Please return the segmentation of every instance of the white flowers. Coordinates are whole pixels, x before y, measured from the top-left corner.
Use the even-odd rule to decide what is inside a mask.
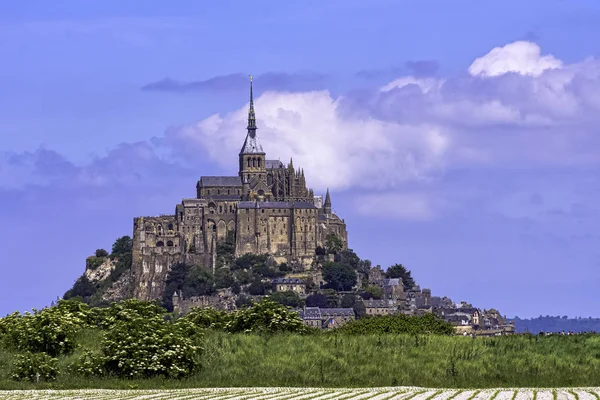
[[[428,389],[416,387],[386,387],[382,388],[340,388],[336,389],[324,388],[220,388],[198,389],[162,390],[107,390],[103,389],[81,390],[65,390],[61,391],[51,390],[0,391],[0,399],[6,398],[15,399],[27,399],[36,398],[40,400],[53,399],[92,399],[96,400],[123,399],[131,400],[152,398],[171,399],[210,398],[216,400],[222,398],[252,400],[257,399],[280,400],[299,397],[304,400],[338,399],[375,400],[444,400],[451,397],[464,399],[473,398],[477,400],[490,400],[497,390],[489,389],[479,391],[475,390],[439,389]],[[597,398],[600,388],[560,388],[558,389],[537,389],[537,398],[553,398],[553,391],[557,391],[557,398],[574,399],[573,392],[580,398]],[[515,394],[521,399],[533,399],[533,389],[504,389],[500,389],[503,398],[513,398]]]

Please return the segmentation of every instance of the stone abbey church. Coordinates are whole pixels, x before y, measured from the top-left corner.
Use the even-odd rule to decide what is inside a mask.
[[[281,161],[268,159],[258,139],[251,80],[247,133],[239,154],[239,170],[236,176],[202,176],[196,186],[196,198],[186,198],[176,206],[174,214],[155,217],[136,217],[134,221],[132,273],[136,284],[134,297],[144,300],[161,298],[168,269],[177,262],[187,262],[209,269],[214,269],[218,242],[227,240],[235,244],[235,257],[248,253],[272,255],[275,261],[301,265],[305,268],[312,264],[317,246],[324,247],[326,235],[335,234],[347,248],[347,234],[345,222],[332,212],[331,198],[327,190],[324,203],[321,196],[315,196],[312,189],[307,188],[303,170],[294,168],[292,161],[286,166]]]

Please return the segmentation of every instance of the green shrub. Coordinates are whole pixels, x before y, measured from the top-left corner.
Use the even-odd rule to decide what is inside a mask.
[[[97,249],[95,252],[95,256],[98,257],[105,257],[109,256],[109,254],[106,250],[102,249]]]
[[[173,324],[157,316],[151,317],[136,316],[131,318],[116,322],[106,334],[102,343],[102,355],[100,359],[107,373],[122,377],[137,378],[144,378],[156,376],[164,376],[170,378],[180,378],[191,375],[198,365],[198,355],[200,348],[194,345],[194,336],[189,336],[195,329],[184,321]],[[87,365],[81,361],[82,366],[90,365],[94,369],[96,365],[96,359],[92,358]]]
[[[352,321],[335,330],[334,332],[352,334],[380,334],[384,333],[401,334],[453,334],[454,330],[453,326],[432,314],[429,313],[422,316],[410,316],[401,314],[397,315],[374,316]]]
[[[227,324],[232,318],[233,314],[228,312],[211,308],[192,308],[192,310],[181,319],[189,322],[199,328],[206,328],[218,330],[225,330]]]
[[[68,366],[68,371],[74,374],[88,377],[95,376],[103,376],[106,372],[104,365],[105,361],[103,356],[100,354],[95,354],[90,349],[86,349],[83,355],[79,358],[72,364]]]
[[[106,259],[105,257],[91,256],[86,259],[86,270],[94,270],[101,266],[104,263]]]
[[[84,313],[72,312],[65,306],[56,306],[29,313],[21,314],[17,312],[0,319],[0,332],[3,332],[3,339],[7,345],[19,350],[33,352],[44,352],[51,356],[55,356],[71,352],[75,346],[75,334],[88,323]]]
[[[267,298],[257,302],[253,303],[251,307],[241,309],[233,313],[231,320],[226,325],[226,330],[231,333],[269,333],[286,332],[305,333],[312,332],[312,329],[308,328],[300,318],[298,313],[292,311],[287,307],[273,301]]]
[[[27,352],[23,354],[16,354],[11,377],[13,380],[22,381],[27,380],[33,382],[54,380],[58,374],[58,360],[44,353],[33,353]]]

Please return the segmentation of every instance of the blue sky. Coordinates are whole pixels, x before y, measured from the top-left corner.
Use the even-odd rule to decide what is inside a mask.
[[[508,316],[566,315],[599,317],[596,291],[600,276],[599,225],[600,176],[599,172],[600,50],[600,3],[593,1],[410,1],[196,2],[44,1],[4,2],[0,7],[0,196],[2,267],[0,314],[43,306],[64,293],[84,270],[84,258],[100,247],[109,248],[116,237],[131,233],[133,216],[170,213],[182,197],[192,197],[199,175],[235,174],[238,149],[244,137],[248,73],[255,75],[256,107],[261,141],[270,158],[293,159],[318,193],[330,187],[336,212],[347,220],[351,247],[361,256],[385,267],[397,262],[407,265],[423,288],[486,308],[495,307]]]

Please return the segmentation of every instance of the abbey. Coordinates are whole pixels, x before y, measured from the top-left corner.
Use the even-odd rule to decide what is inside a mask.
[[[132,273],[135,283],[134,294],[137,299],[146,300],[160,298],[164,289],[167,272],[174,263],[183,262],[214,270],[218,242],[228,242],[234,244],[236,257],[248,253],[273,255],[274,260],[309,267],[313,261],[317,248],[325,246],[326,237],[333,234],[339,238],[343,247],[347,248],[347,234],[345,222],[333,212],[330,195],[328,189],[324,201],[307,187],[303,169],[294,169],[292,159],[287,166],[278,160],[268,159],[258,139],[251,78],[247,133],[239,154],[239,170],[237,176],[202,176],[196,186],[196,198],[183,199],[175,208],[175,214],[155,217],[138,217],[134,220]]]

